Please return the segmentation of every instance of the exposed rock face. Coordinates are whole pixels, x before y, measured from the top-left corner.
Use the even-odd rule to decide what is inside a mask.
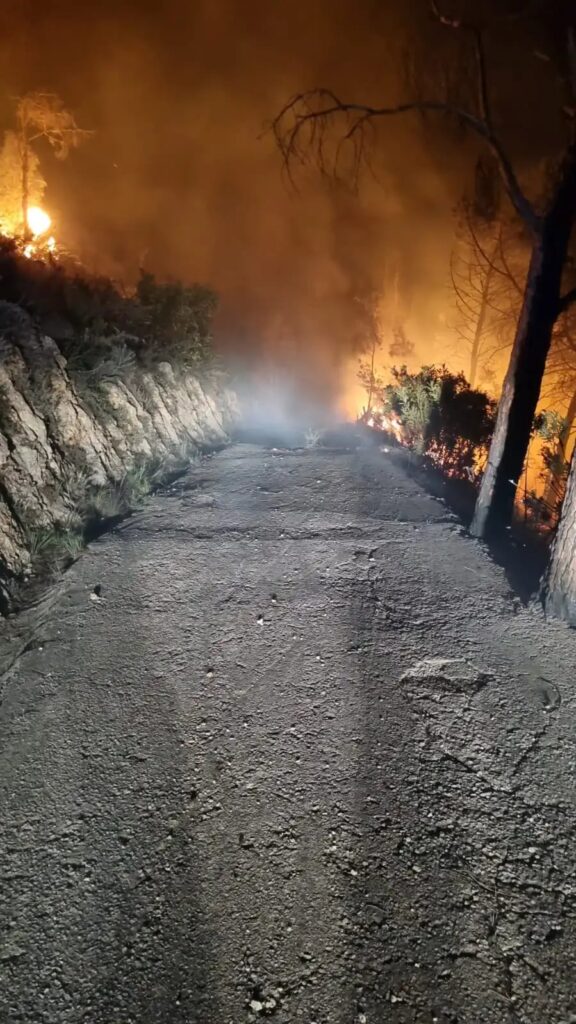
[[[2,302],[0,341],[0,588],[6,597],[12,581],[29,572],[31,537],[39,530],[65,526],[82,515],[82,492],[117,482],[134,464],[143,465],[148,461],[169,464],[186,450],[223,443],[237,415],[236,398],[216,371],[199,375],[161,362],[153,368],[84,382],[81,374],[72,372],[55,341],[39,334],[22,308]]]

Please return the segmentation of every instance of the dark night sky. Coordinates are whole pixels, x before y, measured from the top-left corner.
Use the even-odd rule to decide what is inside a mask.
[[[452,232],[452,211],[469,176],[477,148],[453,133],[425,131],[415,118],[389,123],[381,133],[374,162],[378,180],[366,178],[358,195],[325,187],[315,174],[303,175],[297,195],[282,180],[280,157],[262,127],[293,92],[322,83],[354,99],[398,98],[402,92],[402,68],[406,50],[427,54],[451,43],[430,23],[425,0],[307,0],[306,4],[285,0],[166,0],[163,4],[130,0],[85,4],[72,0],[4,0],[0,21],[2,77],[0,116],[9,125],[11,97],[29,89],[57,90],[83,126],[95,129],[95,138],[62,165],[46,153],[43,164],[48,183],[47,205],[57,215],[62,235],[96,269],[132,279],[141,260],[158,273],[208,281],[222,293],[220,333],[225,345],[317,354],[309,372],[337,375],[339,365],[358,338],[358,295],[381,287],[391,265],[401,267],[406,308],[419,343],[435,347]],[[493,50],[505,116],[517,146],[534,156],[530,132],[521,128],[513,89],[507,85],[507,50]],[[519,62],[515,77],[534,73]]]

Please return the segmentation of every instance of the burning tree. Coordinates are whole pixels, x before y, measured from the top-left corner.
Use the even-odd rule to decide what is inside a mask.
[[[20,141],[15,131],[6,131],[0,154],[0,231],[4,236],[12,237],[22,234],[22,177]],[[31,207],[41,207],[46,187],[46,183],[40,169],[40,162],[36,153],[30,149],[28,160],[28,200]]]
[[[66,108],[58,95],[52,93],[30,92],[18,99],[16,109],[16,131],[6,133],[1,159],[4,172],[1,196],[3,220],[16,221],[24,240],[37,233],[35,224],[31,222],[30,213],[42,199],[45,187],[45,182],[40,172],[38,155],[35,150],[35,144],[42,140],[46,140],[59,160],[66,159],[71,149],[78,147],[92,133],[78,127],[72,113]],[[19,203],[20,215],[16,220],[15,208]]]
[[[508,148],[497,129],[486,47],[486,26],[443,13],[436,0],[431,0],[431,11],[437,23],[460,40],[473,62],[476,78],[473,100],[465,100],[465,87],[456,99],[450,87],[444,95],[411,99],[395,104],[367,104],[343,100],[328,89],[317,89],[294,96],[273,120],[273,131],[287,167],[313,153],[324,171],[330,165],[327,145],[333,138],[330,129],[335,122],[342,124],[336,159],[344,141],[350,142],[358,159],[362,157],[368,129],[380,120],[412,112],[447,115],[477,137],[490,155],[512,206],[531,239],[531,254],[511,356],[499,404],[496,424],[471,531],[480,536],[508,523],[512,517],[516,490],[529,442],[554,325],[560,313],[576,299],[576,288],[563,292],[563,278],[571,234],[576,218],[576,5],[568,3],[554,4],[551,21],[549,4],[530,4],[519,17],[538,17],[541,38],[552,38],[551,51],[540,55],[553,66],[563,91],[558,104],[564,116],[565,134],[563,149],[548,180],[545,200],[530,199],[522,186]],[[525,106],[525,98],[521,95],[518,106]],[[529,53],[535,52],[532,40]],[[536,194],[542,191],[542,181]]]

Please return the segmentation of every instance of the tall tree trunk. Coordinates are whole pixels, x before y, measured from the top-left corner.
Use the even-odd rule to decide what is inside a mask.
[[[576,448],[572,456],[570,472],[560,520],[553,546],[550,565],[543,586],[543,594],[546,611],[550,616],[565,619],[571,626],[576,626]]]
[[[495,429],[470,531],[476,536],[486,536],[508,525],[512,519],[516,489],[527,451],[554,325],[558,315],[561,283],[571,231],[576,217],[576,146],[570,146],[561,165],[553,198],[543,218],[534,241],[521,312],[509,365],[499,403]]]

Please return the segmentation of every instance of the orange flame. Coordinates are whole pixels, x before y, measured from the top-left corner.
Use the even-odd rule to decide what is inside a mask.
[[[55,253],[56,249],[56,238],[52,235],[46,236],[52,225],[52,220],[49,214],[41,208],[36,206],[31,206],[27,212],[27,221],[29,230],[32,236],[32,240],[25,243],[22,251],[24,256],[29,259],[33,258],[36,256],[48,253]]]

